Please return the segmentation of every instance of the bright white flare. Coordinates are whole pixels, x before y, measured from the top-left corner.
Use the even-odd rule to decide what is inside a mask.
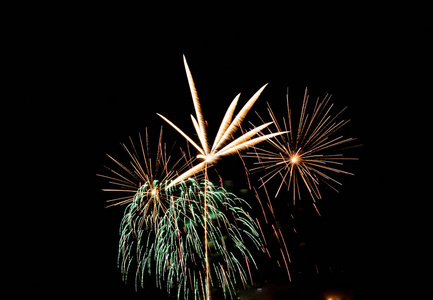
[[[293,155],[290,160],[291,162],[291,163],[295,164],[298,163],[299,159],[298,155]]]

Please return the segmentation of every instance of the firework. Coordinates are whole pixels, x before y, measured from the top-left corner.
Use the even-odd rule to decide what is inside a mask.
[[[183,180],[199,172],[204,171],[207,180],[207,169],[209,165],[215,162],[221,157],[237,153],[242,150],[283,133],[271,133],[254,138],[259,132],[271,124],[272,122],[266,123],[247,132],[233,141],[228,143],[232,136],[238,129],[245,117],[264,89],[267,84],[265,85],[256,92],[232,120],[233,116],[240,94],[235,97],[225,114],[218,131],[212,146],[208,144],[207,134],[205,128],[204,119],[194,82],[184,55],[184,63],[188,81],[196,114],[196,117],[191,116],[194,127],[199,139],[200,146],[173,123],[162,115],[157,114],[168,123],[199,151],[197,158],[203,160],[202,162],[180,175],[167,186],[169,188],[177,184]],[[208,212],[207,208],[206,185],[204,186],[204,236],[205,240],[204,247],[205,251],[206,273],[206,299],[210,300],[210,284],[208,258],[207,218],[206,216]]]
[[[255,145],[263,141],[281,134],[281,132],[267,134],[251,139],[257,134],[273,122],[269,122],[255,128],[239,137],[232,142],[228,143],[232,136],[237,130],[253,105],[257,100],[267,84],[258,90],[249,100],[239,112],[233,120],[232,119],[240,94],[235,97],[226,112],[213,143],[212,147],[208,144],[208,140],[203,117],[199,100],[193,79],[185,58],[184,56],[184,63],[188,81],[196,114],[196,117],[190,115],[196,132],[197,136],[198,134],[200,146],[173,123],[162,115],[157,114],[182,135],[189,143],[197,149],[200,154],[196,155],[198,159],[202,159],[203,161],[173,180],[170,187],[185,179],[207,168],[207,166],[215,162],[221,157],[237,153],[247,148]]]
[[[203,235],[205,223],[207,223],[208,242],[210,255],[208,259],[210,268],[209,274],[210,286],[216,287],[223,291],[224,297],[234,296],[237,285],[244,285],[248,282],[250,263],[255,267],[255,262],[247,245],[262,249],[262,245],[257,230],[257,226],[248,214],[243,210],[242,205],[247,205],[245,201],[228,192],[221,187],[216,187],[210,182],[204,180],[200,182],[191,178],[174,186],[163,189],[164,196],[170,200],[170,205],[159,221],[157,230],[139,228],[143,217],[137,208],[141,206],[151,198],[151,187],[143,186],[137,193],[133,201],[126,208],[120,231],[121,236],[119,244],[119,266],[126,277],[133,262],[137,262],[136,282],[142,285],[146,274],[155,275],[157,287],[166,288],[169,293],[175,291],[178,298],[187,298],[191,297],[195,299],[206,297],[206,266]],[[204,214],[204,198],[206,196],[208,213]],[[207,220],[203,219],[206,214]]]
[[[129,159],[129,163],[122,163],[117,159],[107,154],[110,159],[115,165],[115,167],[104,167],[109,171],[109,175],[102,174],[98,174],[98,176],[108,179],[113,188],[103,189],[103,191],[122,193],[122,196],[107,201],[110,203],[107,207],[128,204],[136,200],[138,195],[148,199],[148,202],[143,202],[141,206],[136,208],[140,214],[144,216],[140,225],[152,226],[158,223],[160,216],[164,214],[170,204],[162,192],[165,187],[164,183],[170,182],[183,170],[188,167],[190,162],[185,153],[182,153],[181,158],[176,161],[172,161],[172,157],[168,155],[166,150],[167,146],[162,140],[163,132],[161,128],[156,149],[156,156],[152,158],[150,147],[148,131],[146,127],[144,138],[139,133],[139,141],[137,145],[130,136],[129,140],[131,145],[121,144]]]
[[[155,156],[151,155],[147,128],[143,140],[140,134],[138,146],[130,137],[130,145],[122,144],[130,163],[123,163],[109,155],[117,168],[106,167],[111,175],[98,175],[110,180],[112,187],[103,191],[126,193],[128,195],[109,200],[110,206],[126,205],[123,218],[121,222],[118,258],[118,265],[126,282],[132,266],[136,266],[135,278],[136,284],[144,287],[145,275],[154,275],[158,288],[164,288],[170,293],[176,290],[178,298],[205,298],[207,283],[205,278],[209,277],[209,287],[217,287],[223,291],[224,297],[233,297],[237,286],[247,284],[250,265],[256,265],[248,247],[253,246],[262,250],[262,244],[257,231],[257,225],[244,210],[241,206],[248,206],[245,201],[206,180],[202,180],[197,175],[181,181],[174,185],[170,184],[178,175],[177,170],[181,172],[192,163],[183,152],[180,159],[172,162],[171,156],[167,154],[166,144],[162,142],[162,129],[161,129]],[[204,243],[211,254],[206,256]]]
[[[335,133],[347,124],[349,120],[337,120],[345,109],[340,111],[333,116],[331,115],[333,106],[330,102],[331,95],[326,95],[323,100],[317,99],[311,113],[308,112],[309,97],[306,88],[304,96],[301,112],[297,126],[292,118],[288,95],[288,90],[286,95],[288,119],[283,118],[283,126],[280,126],[274,113],[268,103],[268,112],[278,131],[286,131],[283,135],[268,141],[272,149],[255,147],[254,152],[248,152],[244,157],[253,157],[258,159],[257,166],[249,171],[266,170],[266,174],[260,178],[262,186],[272,179],[277,178],[281,181],[275,195],[277,197],[283,185],[292,190],[292,200],[301,199],[300,186],[305,185],[313,201],[321,198],[319,187],[319,181],[324,183],[336,190],[334,184],[342,185],[339,181],[332,177],[332,173],[353,174],[342,170],[343,160],[356,160],[356,158],[346,157],[341,153],[343,146],[356,139],[339,136],[335,137]]]

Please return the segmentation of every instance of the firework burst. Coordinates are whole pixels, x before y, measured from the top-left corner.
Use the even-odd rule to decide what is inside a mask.
[[[163,131],[161,127],[156,150],[156,157],[152,157],[150,147],[148,131],[146,127],[144,138],[139,133],[139,139],[138,146],[130,136],[129,140],[131,145],[121,144],[129,159],[129,163],[124,163],[113,157],[107,154],[108,158],[116,165],[113,167],[104,167],[109,171],[108,175],[102,174],[98,174],[98,176],[108,179],[113,188],[102,189],[103,191],[119,193],[123,195],[107,201],[109,203],[108,207],[128,204],[132,202],[137,202],[137,198],[147,199],[146,201],[142,201],[140,207],[136,208],[143,217],[139,225],[153,226],[157,223],[170,205],[169,201],[162,192],[171,181],[178,175],[178,171],[181,171],[189,167],[191,160],[187,158],[186,154],[182,153],[181,158],[176,161],[172,161],[172,157],[167,154],[167,146],[162,140]]]
[[[332,116],[333,105],[330,101],[331,96],[327,95],[321,100],[317,99],[311,112],[308,112],[309,97],[306,88],[298,124],[293,120],[289,103],[288,90],[286,95],[288,119],[283,118],[283,125],[281,126],[268,103],[268,112],[278,131],[286,131],[283,135],[268,141],[273,149],[255,147],[254,152],[248,152],[244,157],[253,157],[258,159],[257,166],[249,171],[266,170],[266,174],[259,179],[263,185],[275,177],[281,181],[274,197],[277,197],[282,187],[286,185],[288,190],[292,189],[293,201],[301,198],[300,186],[304,184],[314,202],[321,197],[318,183],[322,182],[336,190],[335,184],[342,185],[339,181],[332,177],[332,173],[353,174],[342,169],[343,161],[354,160],[358,158],[345,157],[341,152],[346,144],[355,140],[354,138],[345,138],[341,136],[335,136],[336,132],[347,124],[350,120],[338,120],[344,109]]]
[[[116,168],[106,167],[111,175],[98,175],[107,179],[113,187],[104,191],[125,193],[128,195],[109,200],[109,206],[126,205],[119,231],[118,265],[126,282],[132,266],[136,266],[135,276],[136,286],[140,285],[144,287],[145,278],[153,275],[156,279],[156,285],[170,293],[176,292],[178,298],[205,298],[208,290],[214,287],[222,291],[225,298],[234,296],[238,287],[252,281],[250,265],[257,266],[249,249],[252,246],[263,251],[263,246],[257,230],[258,226],[241,206],[249,206],[245,201],[228,192],[223,187],[217,187],[197,174],[193,177],[180,181],[175,185],[170,185],[184,169],[189,168],[193,160],[187,158],[186,154],[182,152],[181,158],[172,162],[171,156],[167,155],[166,144],[162,142],[162,128],[161,130],[155,156],[151,156],[147,131],[143,140],[140,134],[138,146],[130,137],[130,145],[122,144],[130,163],[123,163],[109,155]]]
[[[203,161],[178,177],[170,184],[170,187],[187,178],[201,171],[205,170],[207,166],[215,162],[221,157],[237,153],[254,145],[283,133],[281,132],[267,134],[251,139],[257,134],[273,122],[269,122],[257,127],[246,133],[229,143],[228,143],[243,121],[249,111],[257,100],[267,84],[260,88],[249,100],[239,112],[233,120],[232,119],[240,94],[236,96],[228,108],[222,121],[212,146],[209,145],[203,117],[199,100],[193,79],[185,57],[184,58],[184,64],[191,93],[196,114],[196,117],[191,115],[191,117],[196,133],[199,138],[200,146],[173,123],[162,115],[157,114],[177,131],[193,146],[199,151],[197,158]]]
[[[234,296],[236,288],[252,281],[250,270],[250,264],[255,267],[255,262],[248,247],[252,246],[262,250],[262,243],[258,235],[257,225],[241,206],[247,203],[221,187],[216,187],[210,182],[204,180],[200,183],[194,179],[190,178],[172,187],[164,188],[164,196],[172,202],[159,221],[157,230],[143,229],[138,225],[143,217],[137,209],[149,198],[151,189],[145,187],[137,192],[138,196],[126,208],[120,231],[121,237],[119,243],[119,266],[126,278],[132,263],[137,262],[136,282],[142,285],[146,274],[155,276],[158,288],[166,288],[168,293],[176,292],[178,298],[206,298],[206,275],[209,274],[210,286],[222,291],[225,298]],[[203,234],[206,222],[209,250],[208,264],[211,270],[207,273]],[[208,213],[204,215],[204,197],[206,197]]]

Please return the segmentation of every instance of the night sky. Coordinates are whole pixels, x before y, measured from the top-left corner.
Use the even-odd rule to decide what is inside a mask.
[[[46,171],[50,173],[35,189],[43,189],[42,204],[31,203],[28,230],[32,230],[31,262],[26,272],[29,279],[19,279],[26,288],[42,295],[65,295],[97,297],[114,296],[129,299],[166,299],[166,294],[155,289],[152,282],[135,292],[133,279],[125,285],[116,266],[119,222],[124,208],[103,208],[111,195],[101,192],[108,182],[96,176],[109,162],[104,153],[125,157],[120,145],[147,128],[155,138],[162,124],[167,142],[176,141],[185,148],[185,141],[155,114],[165,115],[186,132],[194,132],[189,115],[194,112],[182,59],[185,54],[195,82],[210,136],[214,135],[231,100],[240,92],[239,108],[265,83],[269,84],[245,120],[258,122],[254,110],[265,116],[266,101],[282,116],[285,111],[285,94],[288,86],[292,103],[299,108],[306,86],[313,100],[331,93],[337,110],[349,106],[341,118],[352,120],[341,132],[344,136],[358,138],[354,143],[363,145],[349,152],[360,159],[343,167],[356,176],[336,175],[343,184],[337,193],[325,188],[318,206],[322,216],[317,215],[307,194],[293,207],[289,193],[276,199],[283,226],[296,228],[297,233],[287,230],[286,240],[290,246],[292,282],[288,282],[281,271],[264,258],[260,262],[265,266],[258,280],[280,290],[280,298],[313,299],[327,289],[340,289],[354,294],[356,299],[363,299],[382,286],[384,278],[398,278],[399,259],[388,259],[391,254],[411,243],[409,233],[395,230],[394,221],[404,228],[406,220],[396,212],[400,204],[411,205],[389,190],[395,190],[395,161],[391,160],[393,146],[411,145],[410,141],[397,142],[414,112],[407,97],[402,108],[398,99],[416,77],[418,90],[431,83],[431,78],[421,78],[420,73],[431,68],[431,60],[427,54],[431,51],[432,31],[421,23],[408,26],[405,20],[367,11],[313,15],[306,11],[272,8],[213,15],[208,11],[182,16],[174,9],[168,13],[147,9],[131,12],[122,9],[97,7],[82,9],[61,7],[56,14],[32,14],[33,8],[17,12],[10,33],[12,62],[14,67],[11,77],[16,83],[20,109],[25,108],[24,122],[29,122],[27,142],[22,147],[34,165],[34,177]],[[233,157],[217,166],[217,170],[233,183],[234,191],[244,188],[246,183],[241,164]]]

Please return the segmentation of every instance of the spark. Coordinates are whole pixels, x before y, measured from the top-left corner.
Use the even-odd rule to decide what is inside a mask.
[[[168,188],[173,186],[179,182],[205,169],[209,165],[215,162],[221,157],[237,153],[261,142],[282,134],[284,132],[271,133],[254,138],[252,138],[265,128],[269,126],[272,122],[266,123],[251,130],[229,143],[228,142],[232,136],[237,130],[243,121],[247,114],[259,97],[267,85],[262,86],[248,101],[233,119],[234,112],[240,96],[239,93],[231,103],[224,116],[214,140],[212,146],[208,143],[208,139],[203,115],[196,88],[189,68],[184,55],[184,63],[188,81],[196,115],[195,117],[191,115],[191,119],[197,135],[199,139],[199,143],[197,143],[172,122],[162,115],[158,114],[161,118],[173,127],[177,131],[200,153],[196,156],[203,161],[189,170],[179,176],[171,182]]]
[[[272,149],[255,146],[253,151],[242,156],[258,159],[257,166],[249,170],[253,171],[266,170],[266,174],[260,178],[263,186],[273,178],[279,178],[281,181],[275,195],[276,198],[285,184],[288,190],[292,189],[293,202],[301,197],[300,186],[305,186],[314,202],[321,197],[318,183],[323,182],[335,190],[334,184],[342,184],[333,178],[331,173],[337,173],[353,175],[352,173],[342,170],[343,161],[358,159],[346,156],[337,152],[343,150],[342,145],[347,144],[355,140],[354,138],[335,137],[335,133],[347,124],[349,120],[337,121],[344,109],[332,116],[331,114],[333,106],[330,102],[331,95],[326,95],[323,100],[317,99],[314,105],[312,112],[308,112],[309,97],[306,88],[297,128],[292,116],[287,90],[286,99],[288,119],[283,118],[283,127],[279,123],[268,102],[268,112],[278,131],[282,132],[285,129],[284,134],[268,141]]]

